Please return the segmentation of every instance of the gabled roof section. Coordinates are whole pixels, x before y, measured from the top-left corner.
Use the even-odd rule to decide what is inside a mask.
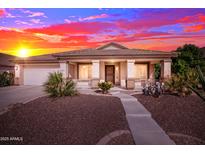
[[[108,43],[104,45],[97,48],[95,49],[100,50],[107,50],[110,49],[108,50],[113,49],[128,49],[128,48],[122,45],[115,42],[112,42]]]

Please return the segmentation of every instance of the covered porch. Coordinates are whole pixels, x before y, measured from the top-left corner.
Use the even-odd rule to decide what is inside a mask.
[[[86,87],[97,88],[98,82],[107,81],[112,82],[116,86],[126,89],[141,89],[144,83],[148,80],[153,81],[155,80],[154,69],[154,65],[158,63],[160,64],[161,70],[160,79],[162,80],[171,77],[171,59],[98,59],[92,60],[80,60],[60,61],[60,71],[62,72],[64,77],[72,79],[76,82],[78,87]]]

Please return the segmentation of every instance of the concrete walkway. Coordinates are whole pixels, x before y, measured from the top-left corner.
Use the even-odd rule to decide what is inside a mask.
[[[120,98],[126,113],[126,117],[128,121],[129,126],[131,130],[133,138],[134,138],[135,144],[140,145],[173,145],[175,144],[169,137],[162,129],[152,118],[150,113],[146,110],[142,104],[138,102],[138,100],[134,97],[130,95],[124,93],[118,92],[111,92],[113,96]]]
[[[131,90],[123,89],[119,87],[112,87],[109,91],[109,93],[121,92],[127,94],[131,95],[136,94],[140,94],[143,92],[139,91]],[[99,94],[94,91],[98,89],[93,89],[87,86],[77,86],[77,89],[79,93],[84,94],[99,95],[101,94]],[[98,90],[100,90],[99,88]]]

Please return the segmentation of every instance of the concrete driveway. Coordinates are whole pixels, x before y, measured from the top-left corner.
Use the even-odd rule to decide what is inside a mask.
[[[43,87],[41,86],[11,86],[9,87],[4,87],[0,88],[0,110],[1,110],[6,107],[13,104],[19,103],[23,103],[36,98],[42,96],[46,94],[43,90]]]

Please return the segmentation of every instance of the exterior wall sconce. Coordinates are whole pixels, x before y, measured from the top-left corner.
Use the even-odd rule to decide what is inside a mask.
[[[15,68],[16,71],[20,70],[19,69],[18,65],[16,65]]]

